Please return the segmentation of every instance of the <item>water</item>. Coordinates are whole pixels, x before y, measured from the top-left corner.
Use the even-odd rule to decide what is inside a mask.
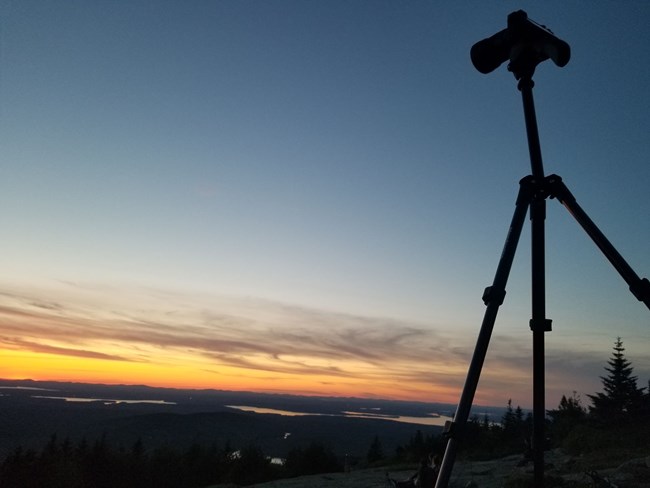
[[[67,402],[76,403],[103,402],[105,405],[120,404],[147,404],[170,405],[176,405],[176,402],[172,402],[161,400],[154,400],[146,399],[142,400],[120,399],[87,398],[81,397],[72,397],[50,396],[33,395],[32,398],[63,400]]]
[[[0,386],[0,389],[7,390],[19,390],[40,391],[59,391],[57,390],[45,388],[32,387],[20,386]]]
[[[444,426],[446,421],[452,421],[451,417],[440,415],[433,413],[425,417],[419,417],[395,415],[390,415],[379,413],[380,409],[373,409],[376,413],[365,413],[348,411],[344,411],[339,414],[326,414],[290,411],[285,410],[259,407],[226,405],[227,407],[249,412],[264,414],[274,414],[288,416],[304,416],[308,415],[327,416],[339,416],[351,418],[381,419],[399,422],[433,426]]]

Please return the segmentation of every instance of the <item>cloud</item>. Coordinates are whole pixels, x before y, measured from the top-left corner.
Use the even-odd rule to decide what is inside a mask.
[[[442,391],[458,395],[464,383],[476,338],[444,326],[387,318],[354,315],[248,298],[202,296],[147,289],[122,289],[107,287],[85,287],[75,284],[62,293],[26,292],[0,292],[0,329],[5,347],[82,358],[155,363],[174,358],[188,358],[200,370],[222,374],[226,367],[229,375],[268,380],[276,377],[313,378],[315,390],[328,384],[333,392],[341,384],[362,384],[370,392],[370,386],[399,395],[423,396]],[[530,404],[532,369],[530,335],[499,335],[492,339],[481,376],[479,397],[503,404],[516,391],[522,405]],[[552,395],[598,386],[598,379],[609,352],[573,349],[567,342],[561,351],[547,350],[547,383]]]
[[[59,347],[7,337],[0,337],[0,343],[4,348],[9,349],[27,350],[32,352],[84,358],[118,361],[126,361],[127,359],[116,355],[112,355],[94,351],[74,349]]]
[[[60,304],[53,302],[31,302],[31,305],[37,308],[42,308],[48,310],[57,310],[57,311],[62,309],[62,307]]]
[[[351,377],[361,374],[370,376],[393,373],[397,376],[411,376],[410,370],[417,364],[428,364],[432,357],[440,357],[444,353],[436,346],[438,333],[431,328],[397,320],[356,316],[250,299],[217,305],[203,302],[197,306],[184,304],[182,298],[173,303],[159,301],[147,309],[123,308],[119,312],[110,312],[114,307],[109,304],[91,314],[80,311],[84,308],[76,303],[66,303],[29,295],[13,296],[12,306],[0,303],[0,330],[5,336],[17,338],[14,343],[36,351],[36,345],[41,344],[40,351],[45,351],[44,341],[51,343],[47,352],[57,354],[91,354],[91,348],[84,345],[110,342],[170,350],[189,351],[215,365],[222,365],[281,374]],[[57,306],[33,306],[57,302]],[[408,371],[401,371],[405,362],[409,364]]]

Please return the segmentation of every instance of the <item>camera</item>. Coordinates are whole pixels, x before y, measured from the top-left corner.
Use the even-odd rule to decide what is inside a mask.
[[[565,66],[570,58],[570,48],[568,44],[554,35],[549,29],[531,20],[522,9],[507,16],[507,28],[473,45],[470,52],[472,63],[479,72],[486,74],[497,68],[506,60],[510,61],[508,68],[519,78],[522,70],[530,70],[531,75],[537,65],[550,58],[559,68]]]

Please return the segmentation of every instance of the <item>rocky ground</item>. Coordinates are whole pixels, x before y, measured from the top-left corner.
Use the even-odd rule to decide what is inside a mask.
[[[594,470],[585,465],[583,460],[570,457],[558,449],[546,453],[546,474],[549,478],[548,487],[587,488],[650,488],[650,456],[627,461],[615,468]],[[478,462],[459,462],[455,464],[449,488],[500,488],[506,486],[521,488],[532,485],[525,480],[532,480],[533,464],[524,462],[522,456],[516,455],[497,460]],[[415,470],[392,470],[388,467],[352,471],[348,473],[332,473],[280,480],[254,485],[259,488],[391,488],[386,477],[387,470],[392,478],[399,480],[408,478]],[[225,488],[229,485],[220,485],[220,488]]]

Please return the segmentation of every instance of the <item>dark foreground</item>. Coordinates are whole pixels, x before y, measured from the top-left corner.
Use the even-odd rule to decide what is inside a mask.
[[[578,459],[568,455],[558,448],[546,453],[548,487],[583,488],[601,487],[606,488],[650,488],[650,456],[632,459],[614,467],[597,469],[589,466],[591,462],[588,458]],[[532,464],[524,464],[522,455],[515,455],[496,460],[473,462],[464,461],[456,463],[449,488],[462,488],[473,482],[477,488],[521,488],[531,486],[532,474]],[[413,473],[413,469],[383,467],[342,473],[335,473],[307,476],[291,479],[278,480],[254,485],[259,488],[387,488],[386,473],[390,472],[391,479],[406,479]],[[214,485],[210,488],[231,486],[235,485]]]

